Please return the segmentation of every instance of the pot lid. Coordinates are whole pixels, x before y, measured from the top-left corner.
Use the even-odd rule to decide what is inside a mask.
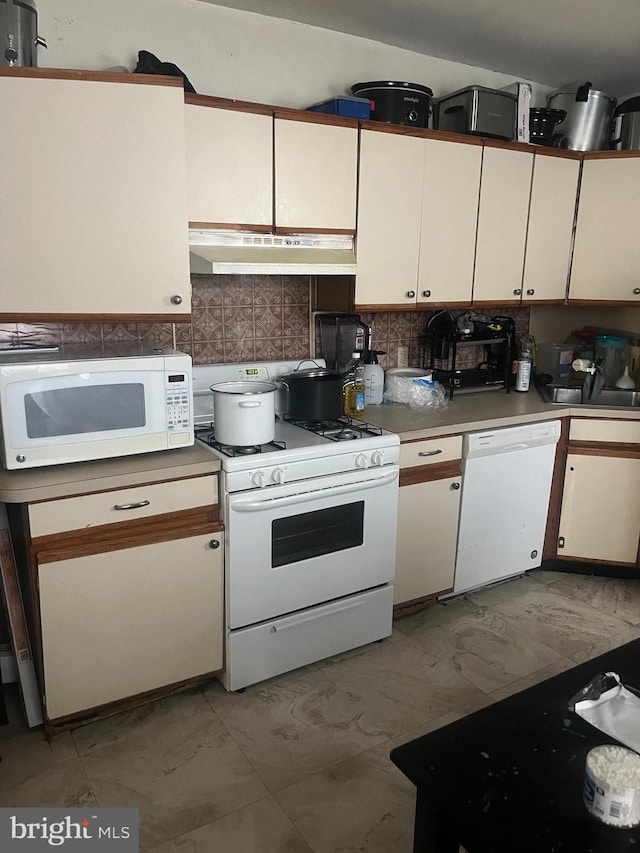
[[[280,377],[282,380],[293,379],[316,378],[320,377],[327,378],[338,378],[338,374],[334,371],[328,368],[317,367],[309,368],[299,370],[295,370]]]
[[[387,81],[373,81],[371,82],[362,82],[351,85],[351,91],[355,96],[360,92],[375,88],[384,89],[397,89],[405,91],[415,91],[429,96],[433,96],[433,90],[423,85],[409,82]]]
[[[620,115],[627,113],[640,111],[640,96],[634,96],[619,104],[615,110],[613,116],[614,118]]]
[[[209,387],[216,393],[221,393],[241,395],[253,395],[269,393],[277,391],[277,386],[273,383],[254,380],[247,380],[243,381],[233,381],[218,383]]]

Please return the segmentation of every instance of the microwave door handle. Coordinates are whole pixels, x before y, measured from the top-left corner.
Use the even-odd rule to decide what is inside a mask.
[[[267,498],[263,500],[230,502],[230,509],[234,511],[245,512],[263,511],[276,507],[291,506],[322,498],[358,493],[387,485],[398,479],[398,472],[395,468],[394,471],[374,480],[349,484],[329,489],[310,490],[299,494],[277,498]]]

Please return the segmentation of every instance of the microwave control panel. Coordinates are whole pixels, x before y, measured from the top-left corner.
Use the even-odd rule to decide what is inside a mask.
[[[187,376],[183,373],[168,373],[166,379],[166,396],[167,426],[169,430],[188,430],[191,424],[190,407],[190,391]]]

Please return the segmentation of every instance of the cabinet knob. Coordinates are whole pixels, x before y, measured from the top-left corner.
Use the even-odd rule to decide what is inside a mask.
[[[430,290],[426,290],[422,292],[422,296],[426,298],[432,297],[431,296],[431,292]]]
[[[414,299],[416,296],[416,292],[412,290],[407,292],[406,297],[410,299]]]
[[[172,296],[170,300],[172,304],[177,305],[178,305],[182,304],[183,300],[181,296],[177,294],[176,294]]]
[[[522,290],[520,289],[514,289],[513,294],[517,296],[519,296],[522,294]]]
[[[526,292],[527,295],[534,295],[535,291],[534,289],[527,289]]]
[[[214,549],[214,550],[219,548],[220,544],[219,540],[213,539],[209,541],[209,544],[210,548]]]
[[[640,295],[640,288],[634,288],[633,290],[633,294],[636,295]]]
[[[451,485],[451,489],[454,490],[459,490],[460,488],[460,483],[458,482],[453,482]]]

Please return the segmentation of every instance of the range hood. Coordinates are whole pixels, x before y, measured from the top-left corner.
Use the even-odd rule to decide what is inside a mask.
[[[348,235],[317,234],[277,235],[236,231],[189,229],[190,268],[192,273],[239,274],[313,274],[318,275],[355,274],[356,264],[353,236]]]

